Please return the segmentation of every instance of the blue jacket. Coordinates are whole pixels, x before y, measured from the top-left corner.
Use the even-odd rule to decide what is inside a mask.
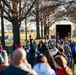
[[[74,43],[74,45],[72,47],[72,54],[76,54],[76,43]]]

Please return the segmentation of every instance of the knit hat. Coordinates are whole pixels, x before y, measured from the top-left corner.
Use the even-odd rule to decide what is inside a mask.
[[[23,47],[22,44],[19,44],[18,43],[17,48],[22,48]]]

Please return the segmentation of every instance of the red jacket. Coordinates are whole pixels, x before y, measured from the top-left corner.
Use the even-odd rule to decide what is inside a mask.
[[[61,70],[60,68],[57,72],[57,75],[67,75],[65,73],[65,69],[63,67]]]

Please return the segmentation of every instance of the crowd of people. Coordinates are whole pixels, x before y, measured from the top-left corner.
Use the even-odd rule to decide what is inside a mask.
[[[69,59],[68,59],[71,54],[72,56],[72,51],[73,53],[72,48],[74,51],[73,43],[71,43],[64,39],[57,40],[53,39],[48,39],[48,40],[43,42],[41,39],[38,44],[34,41],[36,40],[31,40],[31,42],[30,43],[26,42],[27,43],[23,46],[20,44],[15,48],[14,49],[10,57],[9,59],[8,57],[8,53],[7,55],[6,49],[5,51],[2,47],[2,45],[0,45],[0,75],[73,75],[72,69],[69,64]],[[74,58],[74,64],[76,63],[75,61],[76,61]],[[76,57],[74,54],[73,57]]]

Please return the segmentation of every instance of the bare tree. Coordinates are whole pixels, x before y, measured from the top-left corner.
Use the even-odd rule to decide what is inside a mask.
[[[13,44],[16,45],[14,44],[19,44],[20,42],[20,34],[19,30],[21,23],[27,16],[30,12],[30,11],[34,5],[36,1],[37,0],[31,0],[31,2],[28,2],[28,0],[0,0],[0,2],[4,4],[5,5],[5,9],[4,7],[2,11],[6,14],[4,14],[0,13],[2,15],[3,15],[4,18],[8,20],[8,21],[12,23],[13,31],[13,40],[14,40]],[[26,5],[27,9],[26,13],[24,10]],[[10,1],[10,5],[9,3]]]
[[[5,44],[4,31],[4,22],[3,15],[1,17],[1,29],[2,33],[1,31],[2,35],[0,41],[1,39],[1,43],[3,47],[4,48],[5,48]],[[1,1],[0,4],[1,14],[3,14],[3,11],[4,6],[5,5],[1,4]]]

